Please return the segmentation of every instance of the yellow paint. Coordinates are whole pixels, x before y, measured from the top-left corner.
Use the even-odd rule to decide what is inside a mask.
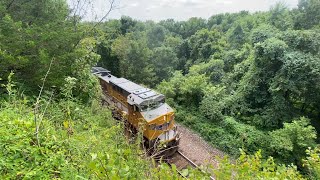
[[[123,117],[132,125],[137,129],[139,129],[139,123],[141,128],[142,126],[143,132],[143,133],[146,138],[150,140],[156,139],[159,136],[165,132],[170,130],[174,128],[174,120],[172,120],[172,121],[167,129],[163,130],[153,130],[149,129],[149,125],[162,125],[169,122],[170,121],[172,116],[174,116],[174,112],[170,112],[160,116],[148,122],[144,119],[141,113],[137,111],[133,111],[133,107],[128,104],[127,101],[127,97],[114,90],[110,84],[102,80],[100,80],[101,85],[106,94],[114,98],[114,101],[119,102],[127,108],[128,108],[129,113],[124,116]],[[119,109],[116,110],[121,114],[123,114],[123,111]],[[169,140],[165,142],[169,142],[171,140]],[[174,140],[175,138],[171,139]]]

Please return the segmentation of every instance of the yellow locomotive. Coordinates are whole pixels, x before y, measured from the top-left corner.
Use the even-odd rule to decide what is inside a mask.
[[[110,74],[110,71],[100,67],[93,67],[91,72],[98,77],[104,94],[104,99],[113,110],[113,116],[118,119],[123,119],[128,126],[130,128],[136,131],[139,129],[143,129],[144,143],[147,148],[158,147],[159,143],[165,146],[167,152],[161,154],[171,154],[177,150],[179,142],[179,135],[174,120],[174,111],[169,105],[165,103],[165,96],[135,83],[124,78],[118,78]]]

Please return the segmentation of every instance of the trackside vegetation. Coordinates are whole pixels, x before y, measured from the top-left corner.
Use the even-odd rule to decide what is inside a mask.
[[[126,179],[184,179],[177,173],[175,165],[171,167],[163,163],[157,163],[149,157],[141,147],[140,137],[130,143],[124,133],[123,124],[115,121],[111,116],[110,110],[100,104],[97,100],[93,100],[90,105],[85,105],[66,97],[56,102],[44,95],[41,101],[41,115],[34,114],[34,109],[28,105],[32,100],[12,89],[10,95],[1,101],[0,114],[1,119],[0,134],[0,151],[0,178],[5,179]],[[295,166],[277,165],[271,157],[266,160],[262,159],[261,150],[252,155],[247,155],[241,149],[241,155],[235,164],[226,157],[220,160],[220,165],[217,170],[209,166],[204,168],[209,172],[214,172],[216,179],[263,179],[267,178],[282,179],[304,179]],[[319,149],[312,149],[307,150],[308,155],[304,162],[310,177],[319,177]],[[196,170],[189,169],[181,172],[193,179],[209,179],[210,175]],[[36,117],[40,118],[37,125]]]
[[[10,101],[6,100],[1,101],[0,116],[1,123],[0,130],[0,175],[1,179],[181,179],[180,175],[172,168],[165,164],[161,164],[157,165],[155,161],[151,160],[142,149],[140,145],[140,137],[130,144],[124,133],[124,129],[123,124],[117,123],[112,117],[109,109],[100,105],[100,102],[93,100],[90,105],[84,105],[68,98],[63,98],[58,101],[47,99],[45,95],[41,100],[41,108],[39,117],[37,124],[35,118],[34,109],[29,106],[31,100],[22,95],[24,98],[20,99],[16,93],[10,93]],[[199,171],[194,171],[190,169],[187,173],[190,177],[204,179],[209,176]],[[37,125],[40,125],[37,132]]]

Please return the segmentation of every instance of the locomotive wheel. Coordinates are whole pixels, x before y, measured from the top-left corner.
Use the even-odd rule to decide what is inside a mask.
[[[117,120],[121,120],[121,116],[119,114],[116,110],[112,110],[112,117]]]

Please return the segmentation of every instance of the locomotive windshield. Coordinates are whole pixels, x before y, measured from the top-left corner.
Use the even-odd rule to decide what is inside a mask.
[[[139,110],[142,112],[149,111],[155,109],[159,107],[165,103],[165,98],[163,98],[157,101],[149,101],[145,104],[143,104],[139,106]]]

